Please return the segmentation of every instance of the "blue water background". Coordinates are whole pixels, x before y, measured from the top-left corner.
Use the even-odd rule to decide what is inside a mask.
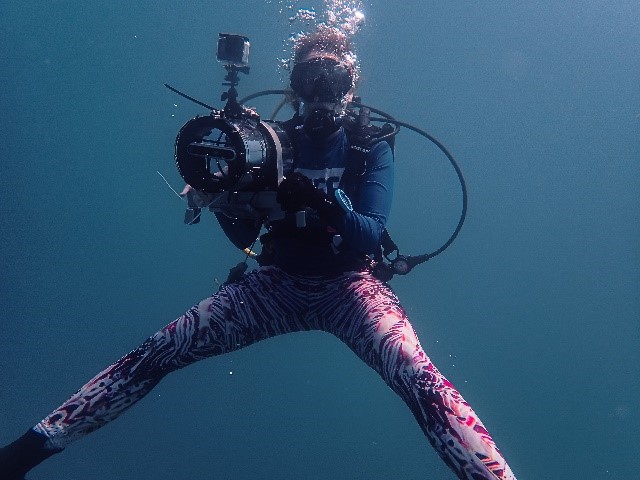
[[[637,0],[504,2],[418,1],[377,1],[365,5],[367,24],[355,40],[363,74],[360,93],[367,102],[430,131],[448,145],[460,161],[470,189],[469,217],[458,240],[445,254],[393,283],[430,357],[479,413],[520,479],[599,480],[640,478],[638,397],[640,392],[640,165],[640,4]],[[251,74],[240,81],[241,94],[284,85],[277,61],[290,30],[287,5],[273,1],[97,2],[24,0],[3,2],[0,20],[0,443],[7,443],[33,425],[93,375],[208,294],[240,258],[209,217],[193,228],[182,225],[183,206],[155,172],[160,170],[177,189],[182,183],[173,165],[173,141],[181,124],[204,110],[172,94],[162,86],[165,81],[218,106],[222,68],[213,59],[217,32],[240,32],[252,38]],[[384,479],[452,479],[402,402],[342,344],[324,333],[304,333],[273,339],[224,357],[210,359],[173,374],[123,418],[75,444],[34,471],[31,479]],[[456,224],[461,195],[452,169],[436,149],[405,130],[398,138],[396,193],[390,228],[405,254],[437,249]],[[254,102],[267,117],[276,98]]]

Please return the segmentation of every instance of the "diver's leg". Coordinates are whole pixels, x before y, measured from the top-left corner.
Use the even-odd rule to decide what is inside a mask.
[[[341,280],[342,286],[335,289],[327,299],[331,306],[326,309],[323,316],[328,319],[326,328],[342,340],[363,360],[380,374],[384,380],[408,405],[433,447],[460,479],[514,480],[515,477],[486,429],[476,414],[455,388],[436,368],[420,346],[417,336],[396,296],[388,286],[367,273],[357,273],[346,276]]]
[[[19,479],[29,470],[52,454],[60,451],[70,443],[101,427],[117,417],[147,394],[167,374],[204,358],[232,351],[272,336],[309,327],[298,321],[298,314],[306,309],[299,304],[294,288],[287,288],[288,277],[276,268],[264,268],[253,272],[240,282],[225,287],[218,293],[204,300],[155,334],[138,347],[95,376],[70,398],[50,414],[18,441],[0,450],[0,479]],[[279,292],[278,297],[271,294],[276,288]],[[22,451],[22,457],[15,456]]]

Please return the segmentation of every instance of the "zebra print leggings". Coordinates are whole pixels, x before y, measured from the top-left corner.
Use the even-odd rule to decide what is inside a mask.
[[[198,304],[92,379],[68,400],[34,427],[34,431],[48,436],[46,447],[60,449],[116,418],[144,396],[167,374],[202,359],[236,350],[266,338],[294,331],[321,330],[334,334],[381,376],[390,388],[406,402],[433,447],[460,479],[516,479],[483,424],[455,388],[435,367],[425,353],[397,298],[390,288],[366,271],[350,272],[327,277],[305,277],[288,274],[276,267],[264,267],[254,271],[238,282],[227,286]]]

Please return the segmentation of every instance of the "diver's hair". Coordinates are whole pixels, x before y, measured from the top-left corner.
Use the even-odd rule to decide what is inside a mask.
[[[332,54],[345,61],[349,62],[353,55],[350,42],[346,34],[326,25],[319,25],[316,30],[308,34],[304,34],[297,38],[294,47],[294,62],[298,63],[311,52],[319,52]]]
[[[312,32],[300,35],[295,41],[293,56],[293,63],[299,63],[312,52],[324,53],[335,55],[343,65],[351,70],[352,76],[352,88],[355,88],[359,81],[360,77],[360,70],[356,55],[353,51],[351,42],[348,36],[343,32],[331,26],[321,24]]]

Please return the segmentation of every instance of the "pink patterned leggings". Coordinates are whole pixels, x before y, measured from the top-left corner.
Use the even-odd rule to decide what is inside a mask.
[[[241,281],[227,286],[198,304],[93,378],[69,399],[34,427],[34,431],[48,436],[46,447],[59,449],[112,421],[153,389],[166,374],[202,359],[236,350],[267,338],[294,331],[323,330],[336,336],[382,377],[389,387],[401,397],[409,407],[432,446],[460,479],[516,479],[508,465],[480,420],[460,394],[432,363],[421,347],[415,332],[397,298],[390,288],[366,271],[352,272],[322,277],[307,277],[288,274],[276,267],[263,267],[252,272]]]

